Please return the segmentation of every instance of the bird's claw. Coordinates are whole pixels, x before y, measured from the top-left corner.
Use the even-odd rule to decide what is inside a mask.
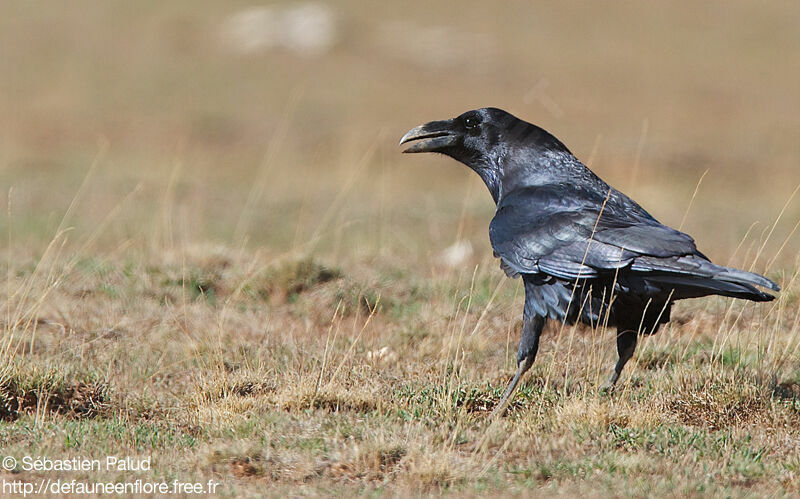
[[[508,405],[507,400],[506,402],[502,402],[502,403],[495,407],[490,415],[490,419],[496,419],[500,418],[504,416]]]
[[[611,375],[607,381],[602,385],[600,389],[600,393],[605,394],[609,394],[613,392],[615,388],[619,375],[615,370]]]

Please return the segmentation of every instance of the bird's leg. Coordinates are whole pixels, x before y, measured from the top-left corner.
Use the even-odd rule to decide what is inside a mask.
[[[538,349],[540,336],[545,322],[545,318],[540,316],[534,315],[533,317],[524,317],[522,336],[518,349],[518,367],[516,373],[507,388],[502,398],[493,411],[492,417],[502,416],[505,412],[507,405],[521,378],[534,362]]]
[[[636,330],[624,330],[617,333],[617,347],[619,358],[609,379],[600,390],[607,391],[613,389],[625,365],[633,355],[637,344],[638,334]]]

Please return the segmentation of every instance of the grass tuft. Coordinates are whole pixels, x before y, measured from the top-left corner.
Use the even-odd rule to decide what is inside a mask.
[[[268,269],[262,276],[256,279],[247,286],[248,292],[265,300],[277,299],[284,301],[293,299],[299,294],[309,290],[316,286],[343,277],[340,269],[328,267],[311,258],[305,258],[297,260],[290,261]]]
[[[111,390],[108,382],[93,375],[81,375],[67,374],[54,368],[26,367],[11,365],[0,383],[0,420],[13,421],[27,413],[43,414],[50,413],[63,414],[70,418],[91,418],[108,414],[111,407]]]

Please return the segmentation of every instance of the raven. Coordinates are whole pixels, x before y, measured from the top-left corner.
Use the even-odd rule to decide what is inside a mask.
[[[403,153],[437,152],[452,157],[475,171],[486,184],[497,208],[489,227],[490,242],[502,268],[509,277],[522,277],[525,293],[522,334],[517,353],[517,370],[493,414],[501,416],[522,375],[531,367],[538,349],[540,335],[547,319],[569,324],[579,321],[592,326],[605,325],[616,328],[618,360],[604,389],[612,389],[627,361],[633,356],[639,335],[655,334],[661,324],[668,323],[674,300],[714,295],[770,302],[775,297],[758,289],[756,285],[779,292],[778,284],[758,274],[716,265],[698,250],[691,236],[660,223],[634,201],[602,180],[581,162],[553,135],[498,108],[475,109],[450,120],[435,121],[413,128],[401,138],[400,145],[413,142]]]

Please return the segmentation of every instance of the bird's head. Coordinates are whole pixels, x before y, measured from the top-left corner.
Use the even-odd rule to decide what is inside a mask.
[[[490,189],[493,198],[497,201],[501,190],[512,188],[517,184],[528,182],[547,169],[541,167],[553,153],[575,159],[566,147],[556,138],[544,130],[497,108],[484,108],[466,112],[455,118],[427,123],[411,129],[400,139],[400,145],[411,143],[403,152],[408,153],[433,152],[447,155],[465,164],[478,173]]]
[[[466,112],[455,118],[439,121],[433,121],[414,128],[405,134],[399,144],[413,143],[402,152],[409,153],[433,152],[447,155],[475,169],[488,167],[501,157],[507,144],[505,137],[514,127],[515,122],[524,123],[505,111],[494,108],[483,108]]]

